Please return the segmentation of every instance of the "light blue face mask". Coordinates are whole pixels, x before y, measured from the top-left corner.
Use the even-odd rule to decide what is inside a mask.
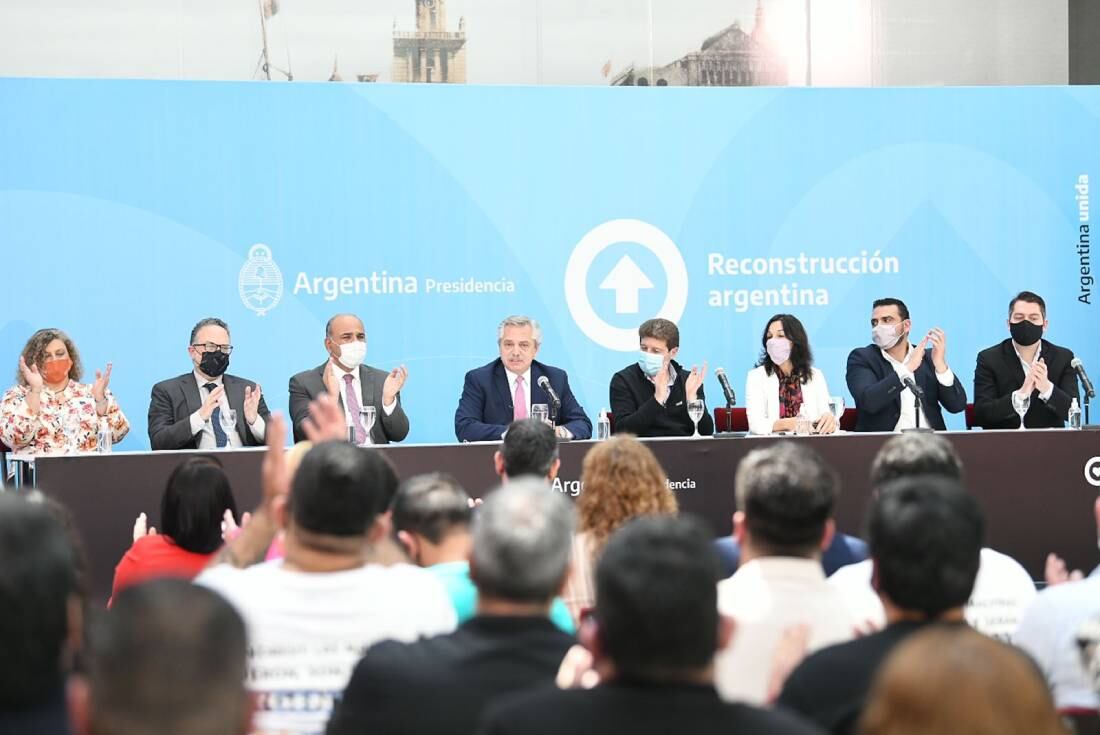
[[[664,356],[662,355],[641,351],[637,363],[644,373],[650,377],[654,377],[662,368],[664,364]]]

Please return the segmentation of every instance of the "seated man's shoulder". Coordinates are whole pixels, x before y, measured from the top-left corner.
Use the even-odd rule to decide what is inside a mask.
[[[751,735],[820,735],[823,731],[816,725],[791,712],[781,709],[765,709],[742,703],[724,703],[730,713],[731,731]]]

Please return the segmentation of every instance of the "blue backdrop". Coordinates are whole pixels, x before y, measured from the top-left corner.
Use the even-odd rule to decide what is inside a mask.
[[[453,418],[465,371],[495,357],[495,324],[508,313],[527,313],[543,321],[545,339],[538,358],[568,370],[574,390],[592,417],[606,404],[611,373],[634,360],[636,325],[657,313],[678,320],[682,333],[681,361],[711,364],[705,388],[713,405],[721,395],[712,368],[724,365],[740,395],[768,316],[786,310],[802,318],[833,393],[843,393],[847,351],[869,342],[870,301],[891,294],[910,304],[916,333],[940,325],[948,334],[948,361],[971,393],[975,352],[1004,338],[1008,298],[1022,288],[1047,298],[1051,341],[1069,346],[1100,374],[1097,322],[1081,229],[1087,222],[1088,179],[1100,156],[1100,89],[1083,88],[871,89],[528,88],[0,79],[0,240],[3,256],[0,362],[14,376],[19,350],[36,327],[61,326],[75,338],[88,370],[114,361],[113,387],[134,428],[122,449],[147,448],[145,416],[151,384],[191,368],[186,349],[190,328],[201,316],[216,315],[229,321],[235,346],[230,372],[261,381],[270,407],[285,410],[289,375],[323,362],[323,327],[333,312],[356,311],[367,325],[369,363],[387,369],[403,362],[411,373],[403,395],[412,426],[409,442],[454,441]]]

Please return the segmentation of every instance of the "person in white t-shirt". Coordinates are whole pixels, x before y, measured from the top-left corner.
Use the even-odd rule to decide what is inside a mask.
[[[1038,594],[1032,578],[1019,562],[1009,556],[986,547],[981,549],[979,570],[970,599],[964,609],[966,621],[978,631],[1008,642],[1012,641],[1025,609]],[[941,436],[925,433],[905,433],[891,439],[883,445],[872,464],[870,482],[873,492],[895,479],[920,475],[931,475],[961,480],[963,476],[962,463],[952,445]],[[885,614],[879,597],[872,587],[872,561],[868,560],[836,570],[828,582],[842,592],[856,618],[862,626],[881,628],[885,623]]]
[[[821,564],[821,552],[829,546],[836,528],[832,516],[838,491],[837,475],[817,453],[804,445],[782,442],[753,451],[740,462],[735,477],[737,510],[733,517],[734,535],[741,547],[741,563],[736,572],[718,585],[718,611],[733,619],[738,634],[730,645],[718,653],[716,660],[716,686],[723,699],[761,705],[779,692],[769,690],[778,643],[791,628],[804,628],[808,652],[852,638],[856,627],[842,595],[827,583]]]
[[[428,572],[408,564],[384,566],[367,562],[373,545],[390,533],[385,508],[399,482],[392,467],[380,453],[339,441],[320,442],[303,457],[288,493],[283,446],[287,429],[283,418],[274,415],[267,427],[268,454],[264,463],[264,500],[248,525],[195,581],[221,593],[241,612],[249,631],[248,687],[257,695],[256,729],[261,732],[322,733],[337,698],[346,686],[354,665],[372,643],[388,639],[408,641],[453,630],[456,624],[454,610],[441,583]],[[277,528],[285,528],[285,558],[259,564]],[[328,396],[317,399],[323,413],[333,413],[334,434],[344,432],[338,406]],[[324,439],[324,432],[310,431],[311,440]]]

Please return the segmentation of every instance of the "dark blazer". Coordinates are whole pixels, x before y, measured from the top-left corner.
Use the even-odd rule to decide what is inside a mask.
[[[500,439],[514,415],[513,400],[503,363],[499,358],[466,374],[462,393],[455,415],[455,434],[460,441],[494,441]],[[565,371],[534,360],[531,364],[531,404],[550,403],[548,395],[537,383],[540,377],[547,376],[551,386],[562,400],[556,423],[570,431],[575,439],[589,439],[592,433],[592,423],[571,391]]]
[[[1021,421],[1011,405],[1011,394],[1022,386],[1025,379],[1024,370],[1010,338],[981,352],[977,356],[974,391],[974,423],[985,429],[1014,429],[1019,427]],[[1037,388],[1032,394],[1030,406],[1024,418],[1024,426],[1030,428],[1050,428],[1063,427],[1073,398],[1079,398],[1077,376],[1070,363],[1074,358],[1072,351],[1041,339],[1040,356],[1048,368],[1048,376],[1054,387],[1049,401],[1041,401]]]
[[[712,686],[677,684],[653,684],[621,680],[599,685],[592,689],[540,690],[512,696],[490,707],[479,732],[483,735],[603,735],[607,733],[627,733],[632,735],[820,735],[823,731],[787,712],[765,710],[745,704],[722,701]]]
[[[479,617],[472,618],[452,633],[408,644],[391,641],[372,646],[355,668],[341,701],[337,704],[327,726],[327,735],[404,735],[409,732],[418,735],[473,734],[486,706],[501,696],[540,685],[551,686],[563,658],[576,639],[558,630],[546,617]]]
[[[669,394],[664,407],[655,400],[655,387],[636,362],[614,374],[610,384],[610,402],[616,433],[629,433],[642,437],[665,436],[687,436],[693,433],[693,424],[687,413],[685,382],[690,374],[675,361],[670,363],[678,375],[670,387]],[[699,433],[705,435],[712,435],[714,430],[713,419],[707,409],[699,423]],[[704,389],[700,386],[697,398],[705,401]]]
[[[191,433],[190,416],[203,406],[194,371],[157,383],[152,389],[148,417],[148,431],[152,450],[197,449],[200,435]],[[245,421],[243,407],[245,387],[256,388],[255,382],[224,373],[222,380],[229,406],[237,413],[237,433],[245,446],[259,446],[263,443],[255,440]],[[266,422],[271,414],[262,396],[257,410]]]
[[[365,365],[359,365],[359,377],[362,387],[360,401],[362,406],[374,405],[376,410],[376,420],[370,437],[375,445],[401,441],[407,436],[409,429],[408,419],[402,407],[399,392],[396,398],[396,406],[390,415],[386,415],[383,409],[383,388],[388,372]],[[294,375],[289,382],[289,408],[292,421],[294,441],[301,441],[306,438],[301,425],[309,415],[309,403],[327,391],[324,384],[324,371],[329,368],[329,361],[320,366]],[[342,384],[339,404],[343,408],[344,402]]]
[[[847,360],[846,383],[858,409],[858,418],[855,432],[892,432],[900,417],[901,408],[899,395],[904,388],[893,367],[882,354],[880,348],[872,344],[852,351]],[[914,375],[915,381],[924,391],[922,406],[924,415],[933,429],[942,430],[946,428],[940,405],[951,413],[963,412],[966,407],[966,392],[957,376],[950,388],[940,385],[930,356],[926,353]]]

